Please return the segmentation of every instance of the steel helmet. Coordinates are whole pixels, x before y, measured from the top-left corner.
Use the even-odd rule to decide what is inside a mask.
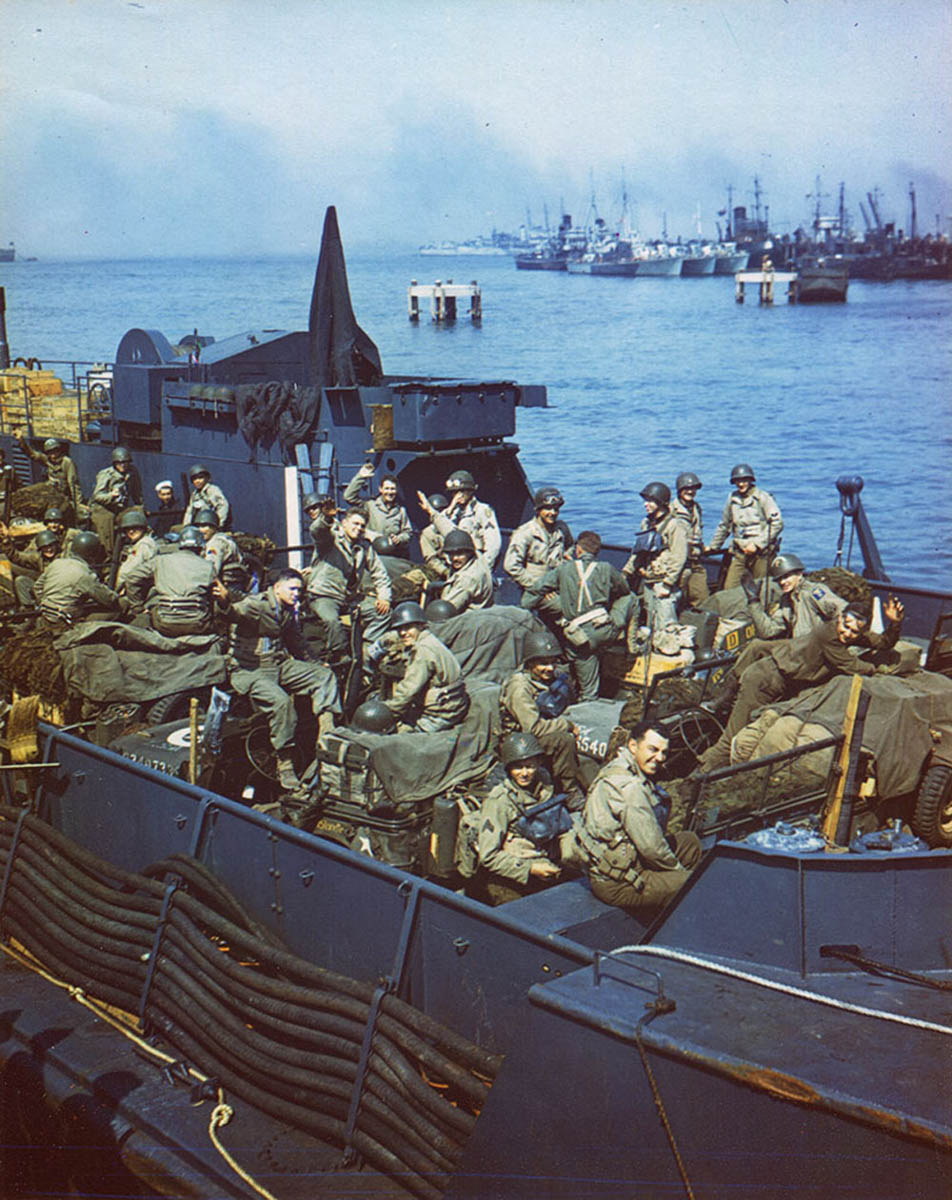
[[[372,540],[372,546],[375,552],[379,555],[387,555],[392,551],[393,547],[390,537],[386,535],[380,535]]]
[[[433,600],[426,606],[425,613],[426,619],[428,623],[439,623],[457,615],[457,610],[455,605],[450,601],[439,598]]]
[[[178,542],[178,546],[182,549],[189,549],[203,554],[205,550],[205,541],[199,529],[192,525],[184,527],[181,531]]]
[[[446,486],[449,491],[467,490],[472,491],[476,491],[476,484],[473,476],[468,470],[456,470],[448,478],[446,482]]]
[[[753,469],[748,463],[738,463],[732,469],[730,475],[730,483],[736,483],[743,480],[749,480],[753,482],[757,479]]]
[[[670,488],[664,483],[655,481],[649,483],[641,490],[640,494],[643,499],[651,500],[660,505],[667,507],[670,503],[671,495]]]
[[[531,733],[520,731],[516,731],[503,738],[499,748],[499,758],[505,767],[521,762],[543,756],[543,750],[537,738]]]
[[[552,633],[547,630],[531,631],[525,638],[522,661],[524,665],[538,659],[549,658],[558,658],[561,654],[561,648],[557,640]]]
[[[550,507],[561,508],[565,503],[564,498],[558,489],[553,486],[539,488],[534,495],[533,501],[535,510],[537,511],[543,508]]]
[[[676,490],[679,492],[686,488],[695,488],[700,489],[703,485],[697,475],[692,472],[683,472],[676,478]]]
[[[220,521],[217,512],[210,508],[201,508],[195,510],[192,515],[191,524],[197,527],[206,526],[210,526],[216,529],[220,528]]]
[[[55,522],[63,523],[65,520],[63,510],[58,507],[52,506],[43,513],[43,519],[44,523]]]
[[[794,554],[784,553],[777,556],[773,561],[770,567],[770,573],[771,577],[778,580],[787,575],[805,570],[804,564],[800,558]]]
[[[121,446],[117,446],[112,450],[111,459],[112,463],[123,462],[127,462],[131,463],[132,459],[132,455],[128,448]]]
[[[189,475],[189,479],[193,480],[197,477],[203,475],[210,477],[211,473],[205,464],[197,463],[190,468]]]
[[[329,502],[331,498],[330,494],[311,491],[304,495],[302,501],[302,507],[305,511],[313,507],[319,507]]]
[[[443,541],[443,550],[444,554],[467,553],[474,557],[476,553],[475,545],[470,534],[463,530],[453,528],[445,537]]]
[[[89,563],[97,562],[104,557],[104,546],[96,532],[82,531],[75,536],[72,542],[70,552],[73,557],[79,558]]]
[[[439,512],[444,510],[449,506],[449,501],[447,497],[440,493],[434,493],[428,497],[428,504],[434,509]]]
[[[122,513],[119,517],[116,524],[119,529],[137,528],[147,528],[148,524],[145,515],[139,510],[132,509]]]
[[[57,438],[51,437],[44,440],[43,447],[43,451],[47,453],[59,450],[64,449],[63,443]]]
[[[50,545],[60,545],[60,537],[50,529],[43,529],[36,535],[35,542],[37,549],[42,549]]]
[[[382,701],[376,698],[370,698],[357,707],[350,722],[353,728],[370,733],[387,734],[396,730],[397,722],[392,710]]]
[[[426,625],[426,618],[424,610],[417,602],[407,601],[398,605],[394,611],[390,627],[394,629],[414,625]]]

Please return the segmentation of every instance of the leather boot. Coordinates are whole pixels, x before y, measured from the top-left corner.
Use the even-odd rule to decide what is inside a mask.
[[[278,754],[276,763],[278,775],[278,782],[283,791],[290,792],[299,791],[301,783],[298,777],[291,756]]]

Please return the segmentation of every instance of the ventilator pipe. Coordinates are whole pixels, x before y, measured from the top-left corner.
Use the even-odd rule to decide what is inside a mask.
[[[844,475],[836,479],[836,487],[840,494],[840,509],[844,515],[852,517],[857,509],[860,494],[864,486],[864,481],[861,475]]]

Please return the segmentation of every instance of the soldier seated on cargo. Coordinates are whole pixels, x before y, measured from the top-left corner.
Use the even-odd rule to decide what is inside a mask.
[[[434,522],[434,514],[443,512],[447,509],[449,502],[446,496],[440,493],[435,493],[427,496],[427,511],[431,521],[420,531],[420,550],[426,574],[430,578],[445,578],[449,570],[448,565],[443,555],[443,535],[437,528]]]
[[[118,589],[122,588],[129,573],[137,564],[149,561],[155,557],[158,551],[158,546],[150,530],[144,513],[138,509],[131,509],[121,514],[116,524],[120,535],[125,542],[116,577],[116,585]]]
[[[466,470],[456,470],[448,478],[445,485],[450,500],[444,511],[437,510],[422,492],[416,493],[420,504],[428,515],[439,533],[445,538],[453,529],[460,529],[470,534],[478,555],[484,559],[489,569],[493,569],[501,549],[501,535],[496,515],[491,506],[475,499],[477,485],[472,474]]]
[[[211,509],[197,508],[194,514],[194,524],[199,530],[205,542],[204,557],[213,565],[216,575],[231,592],[242,593],[247,590],[247,571],[244,557],[236,541],[228,534],[220,531],[217,513]]]
[[[473,881],[467,889],[473,896],[498,906],[559,882],[562,872],[558,862],[560,839],[571,827],[571,816],[542,770],[542,748],[535,735],[515,731],[503,738],[498,752],[507,777],[495,786],[476,811],[462,818],[458,832],[456,862],[460,875]]]
[[[768,640],[802,636],[838,615],[847,605],[847,601],[838,596],[822,583],[806,580],[803,561],[796,554],[782,553],[775,558],[770,567],[770,576],[779,586],[781,595],[778,603],[764,605],[759,598],[750,601],[749,610],[758,638]]]
[[[470,702],[457,660],[449,650],[428,630],[425,613],[419,604],[409,601],[397,606],[393,614],[392,629],[399,637],[409,658],[403,677],[395,685],[386,705],[398,720],[400,732],[410,731],[431,733],[452,728],[463,721],[468,711]]]
[[[34,584],[50,564],[63,554],[62,545],[59,536],[48,528],[40,531],[32,541],[35,555],[35,568],[18,574],[14,566],[14,587],[18,601],[25,608],[33,607],[35,603]],[[14,556],[20,554],[14,549],[7,552],[13,564]]]
[[[535,516],[512,532],[503,563],[506,573],[524,590],[536,583],[548,569],[556,567],[569,557],[573,541],[569,527],[559,518],[564,499],[557,487],[540,487],[534,494]],[[538,610],[541,614],[559,615],[557,602],[550,596],[544,598]]]
[[[340,617],[349,610],[359,610],[363,624],[363,637],[365,646],[378,638],[388,627],[391,604],[391,583],[387,572],[373,548],[364,538],[366,518],[361,509],[351,508],[331,532],[330,544],[311,566],[307,583],[307,601],[311,611],[321,621],[326,632],[326,648],[331,658],[338,659],[347,655],[349,639]]]
[[[334,534],[337,528],[339,510],[335,500],[330,494],[313,491],[305,494],[302,500],[302,508],[309,522],[309,534],[314,545],[310,567],[332,546]]]
[[[444,556],[449,566],[447,581],[440,593],[441,598],[454,606],[457,613],[472,609],[484,609],[492,606],[494,589],[492,574],[485,560],[477,555],[475,546],[470,534],[458,529],[449,532],[444,539],[443,548]]]
[[[669,839],[665,833],[670,806],[656,779],[666,757],[670,739],[661,727],[650,720],[639,722],[628,731],[626,743],[600,771],[591,785],[575,836],[587,868],[593,894],[603,902],[624,908],[643,918],[653,917],[683,886],[701,857],[701,843],[695,834],[681,831]]]
[[[220,529],[228,529],[230,518],[230,504],[222,489],[211,481],[211,473],[205,464],[197,463],[191,467],[189,474],[192,489],[183,519],[183,524],[199,525],[195,517],[198,510],[211,510],[216,513]]]
[[[367,528],[378,554],[405,559],[409,557],[409,546],[413,530],[406,510],[398,501],[398,482],[396,476],[388,474],[381,477],[377,495],[362,504],[367,517]],[[374,469],[372,463],[364,463],[344,490],[344,501],[350,505],[360,504],[362,489],[373,479]]]
[[[33,586],[34,599],[41,613],[40,626],[55,631],[61,631],[87,619],[115,620],[119,617],[120,605],[116,592],[101,583],[93,568],[93,564],[103,562],[104,548],[96,533],[82,531],[73,539],[70,557],[57,556],[43,572]]]
[[[130,607],[135,610],[144,610],[133,623],[154,629],[161,634],[171,637],[215,632],[216,601],[213,587],[216,577],[213,565],[204,558],[205,543],[200,531],[187,525],[182,531],[176,549],[135,564],[124,576],[124,588]]]
[[[20,446],[31,460],[38,462],[46,469],[48,483],[62,494],[64,503],[73,509],[74,515],[78,513],[83,500],[77,469],[68,452],[69,444],[61,439],[53,437],[44,440],[42,452],[33,448],[20,429],[14,429],[13,434]]]
[[[577,728],[564,713],[550,710],[566,706],[571,697],[567,694],[560,706],[551,690],[562,654],[558,642],[550,631],[531,632],[525,639],[522,666],[504,682],[500,691],[500,716],[504,733],[520,730],[537,738],[551,765],[555,783],[561,791],[584,790],[587,784],[580,767],[576,737]]]

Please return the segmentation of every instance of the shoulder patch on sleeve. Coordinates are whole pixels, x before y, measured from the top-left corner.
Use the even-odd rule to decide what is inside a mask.
[[[817,586],[812,593],[813,598],[819,601],[824,599],[827,594],[826,590],[821,586]]]

